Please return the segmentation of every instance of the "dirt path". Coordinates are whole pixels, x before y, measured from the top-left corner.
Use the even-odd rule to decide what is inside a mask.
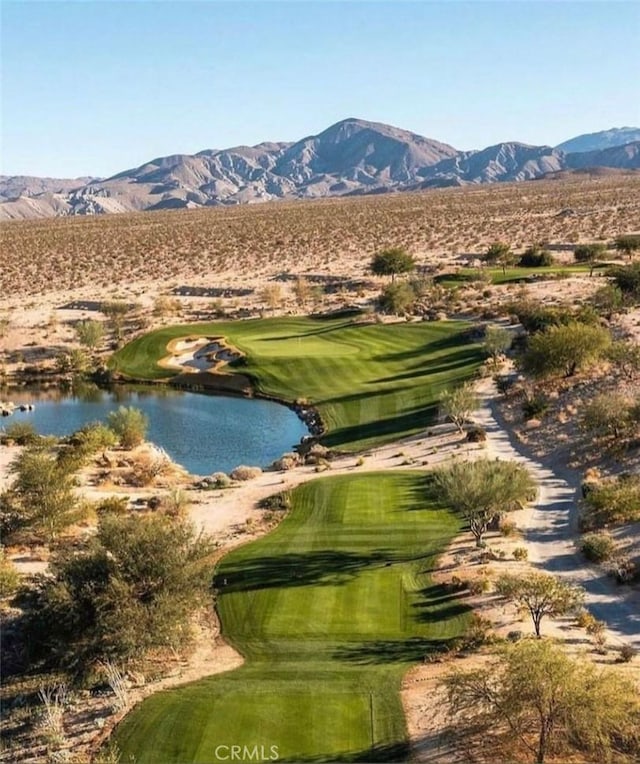
[[[507,423],[501,415],[497,403],[495,385],[491,380],[485,380],[477,387],[483,403],[473,418],[488,431],[488,453],[496,458],[516,460],[526,464],[540,486],[537,502],[518,516],[518,524],[524,531],[529,553],[529,560],[538,567],[582,586],[586,593],[585,604],[596,617],[606,622],[608,627],[608,641],[613,645],[631,644],[640,649],[640,593],[629,588],[618,586],[601,568],[587,563],[576,547],[578,510],[577,502],[581,477],[578,473],[559,464],[543,464],[534,458],[525,445],[516,441]]]

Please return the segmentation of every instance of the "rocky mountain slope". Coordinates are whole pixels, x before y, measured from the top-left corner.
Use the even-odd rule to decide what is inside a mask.
[[[556,148],[567,153],[600,151],[634,142],[640,141],[640,128],[632,127],[621,127],[593,133],[585,134],[572,138],[556,146]]]
[[[566,170],[595,165],[628,168],[638,168],[638,143],[582,154],[566,153],[562,149],[511,142],[498,144],[479,151],[459,151],[451,146],[392,126],[350,118],[337,123],[317,135],[308,136],[294,143],[262,143],[253,147],[241,146],[223,150],[206,150],[194,155],[179,154],[158,158],[104,180],[51,181],[47,179],[0,178],[0,218],[11,219],[65,215],[82,215],[250,203],[278,199],[312,198],[509,181],[523,181]]]

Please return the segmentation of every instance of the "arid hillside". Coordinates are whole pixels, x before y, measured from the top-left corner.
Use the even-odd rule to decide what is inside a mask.
[[[163,287],[184,284],[219,286],[268,277],[281,273],[358,275],[364,272],[374,251],[386,246],[404,246],[423,263],[443,263],[485,251],[487,243],[502,238],[517,250],[540,240],[570,254],[574,243],[595,240],[607,241],[618,234],[637,231],[640,219],[640,177],[616,176],[590,179],[576,178],[560,181],[540,181],[475,188],[447,189],[334,200],[283,202],[224,208],[13,222],[0,225],[3,255],[0,264],[0,294],[12,298],[93,287],[103,288],[149,284]]]

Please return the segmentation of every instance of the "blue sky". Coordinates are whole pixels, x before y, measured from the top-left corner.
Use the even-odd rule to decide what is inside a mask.
[[[308,1],[115,2],[2,1],[2,169],[3,173],[72,177],[89,174],[106,176],[158,156],[274,140],[294,140],[316,132],[347,116],[386,122],[451,144],[460,149],[480,148],[505,140],[554,145],[579,133],[640,123],[640,2],[505,1],[501,2]]]

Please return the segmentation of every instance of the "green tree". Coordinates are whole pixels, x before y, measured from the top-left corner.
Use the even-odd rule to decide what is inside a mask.
[[[521,465],[515,462],[483,459],[474,461],[454,462],[434,472],[430,490],[435,498],[450,506],[464,517],[479,548],[483,543],[483,538],[490,525],[506,513],[518,508],[536,496],[536,484],[527,470]]]
[[[14,530],[30,531],[42,536],[50,544],[62,531],[82,517],[83,511],[75,491],[75,481],[67,463],[49,451],[37,447],[25,449],[16,459],[10,468],[16,479],[5,496],[9,506],[16,516]]]
[[[191,637],[190,616],[196,608],[211,602],[214,544],[206,537],[196,534],[192,526],[179,518],[158,514],[141,517],[124,517],[109,513],[100,518],[97,535],[89,541],[85,551],[63,550],[50,562],[50,576],[42,577],[28,604],[27,631],[35,657],[64,668],[83,670],[98,661],[112,660],[123,662],[142,656],[149,650],[164,647],[177,649],[184,646]]]
[[[612,392],[597,395],[585,406],[580,418],[580,424],[585,431],[594,436],[619,438],[626,433],[632,424],[633,401],[621,393]]]
[[[578,609],[584,598],[584,592],[579,588],[548,574],[533,571],[522,575],[504,574],[499,577],[496,583],[496,589],[497,593],[529,612],[533,622],[536,636],[540,639],[541,633],[541,621],[546,616],[561,616],[569,614]]]
[[[596,264],[606,256],[607,248],[605,244],[599,243],[578,245],[574,250],[574,258],[576,262],[589,264],[590,268],[590,276],[592,276]]]
[[[548,267],[554,264],[554,259],[551,253],[540,245],[536,244],[526,249],[518,263],[520,267],[527,267],[531,268]]]
[[[640,299],[640,262],[635,262],[626,266],[618,266],[608,269],[608,275],[612,277],[615,285],[624,295],[629,297],[635,301]]]
[[[612,343],[607,353],[607,358],[622,375],[630,381],[635,380],[640,374],[640,345],[633,341],[619,340]]]
[[[504,327],[496,325],[491,325],[486,328],[483,344],[485,350],[492,359],[497,360],[499,356],[505,353],[511,347],[513,336],[511,332]]]
[[[389,248],[378,253],[373,257],[370,267],[372,273],[378,276],[390,276],[393,283],[396,275],[413,272],[416,266],[416,262],[414,258],[402,248]]]
[[[640,235],[636,234],[619,235],[615,240],[614,245],[617,250],[631,259],[635,253],[640,249]]]
[[[478,407],[479,403],[472,384],[468,383],[456,387],[444,390],[440,397],[440,413],[455,424],[459,432],[463,432],[463,428],[464,424]]]
[[[79,322],[75,327],[76,333],[80,344],[92,350],[96,349],[102,341],[104,336],[104,327],[102,323],[94,320],[85,320]]]
[[[578,371],[588,367],[601,358],[611,343],[611,333],[604,327],[574,321],[566,325],[552,326],[530,337],[527,348],[521,360],[523,369],[535,376],[543,377],[562,374],[566,377],[571,377]]]
[[[399,282],[386,285],[379,296],[379,304],[382,311],[386,313],[401,315],[409,311],[415,303],[416,297],[411,285],[405,282]]]
[[[484,747],[487,761],[513,761],[519,749],[525,748],[537,764],[543,764],[551,755],[573,760],[576,753],[592,762],[637,762],[640,749],[640,706],[638,693],[631,680],[610,669],[601,670],[585,659],[572,659],[558,646],[546,640],[523,640],[517,644],[503,648],[489,664],[477,669],[455,671],[443,680],[456,733],[462,739]]]
[[[511,267],[516,263],[517,259],[515,255],[508,244],[500,241],[497,241],[492,243],[482,257],[485,263],[489,265],[497,265],[501,267],[504,275],[508,266]]]
[[[129,449],[133,448],[140,444],[145,438],[148,426],[148,419],[144,413],[138,409],[131,407],[120,406],[116,411],[112,412],[108,415],[108,422],[109,426],[117,435],[123,447]]]

